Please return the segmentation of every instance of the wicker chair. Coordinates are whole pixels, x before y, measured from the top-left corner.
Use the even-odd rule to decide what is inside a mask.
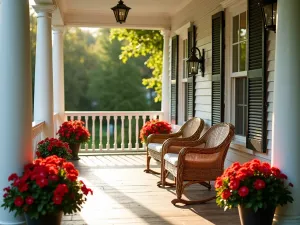
[[[232,139],[234,135],[234,126],[226,123],[221,123],[211,127],[199,140],[188,142],[181,142],[182,148],[178,155],[172,151],[172,145],[179,145],[174,140],[165,142],[162,154],[164,158],[162,161],[162,166],[161,185],[165,186],[167,182],[165,180],[167,172],[171,173],[175,178],[176,192],[177,198],[171,201],[174,205],[178,203],[188,204],[203,203],[215,198],[216,197],[211,197],[195,201],[183,200],[182,195],[185,188],[192,184],[200,184],[206,187],[210,190],[211,188],[210,181],[214,180],[223,173],[225,158]]]
[[[152,157],[156,160],[161,161],[161,156],[162,148],[164,141],[170,138],[177,138],[182,141],[190,141],[197,140],[199,137],[204,127],[204,122],[202,119],[198,118],[192,118],[186,122],[180,129],[178,132],[169,134],[152,134],[148,136],[147,141],[147,150],[146,169],[144,170],[146,173],[161,174],[151,169],[150,168],[150,161]],[[179,152],[181,148],[177,148],[177,152]]]

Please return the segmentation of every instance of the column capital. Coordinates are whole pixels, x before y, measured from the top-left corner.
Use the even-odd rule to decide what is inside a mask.
[[[38,15],[38,17],[46,17],[46,16],[51,18],[52,16],[52,12],[56,9],[56,5],[50,4],[38,4],[33,6],[34,9]]]
[[[65,26],[59,25],[55,26],[52,26],[52,30],[54,34],[63,34],[65,31]]]
[[[169,37],[171,33],[171,30],[169,29],[163,29],[162,31],[161,29],[161,34],[165,37]]]

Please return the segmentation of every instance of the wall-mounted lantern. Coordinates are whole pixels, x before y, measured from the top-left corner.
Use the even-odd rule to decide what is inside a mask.
[[[188,70],[190,74],[194,75],[198,74],[199,68],[200,66],[200,71],[202,72],[202,76],[204,76],[205,69],[204,62],[204,56],[205,52],[203,48],[202,51],[202,55],[201,53],[199,49],[200,48],[194,47],[191,50],[191,55],[186,61],[188,66]],[[197,57],[196,52],[198,52],[199,58]]]

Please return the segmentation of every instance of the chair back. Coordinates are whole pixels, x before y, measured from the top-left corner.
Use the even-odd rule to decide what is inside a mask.
[[[182,137],[184,138],[191,137],[191,139],[195,140],[199,138],[202,131],[204,127],[204,120],[196,117],[189,119],[184,125],[183,125],[181,129],[182,133]]]
[[[205,133],[201,139],[202,139],[204,143],[205,143],[204,148],[211,148],[218,149],[219,153],[215,155],[215,159],[218,163],[221,168],[223,168],[225,159],[232,139],[234,136],[234,129],[235,129],[233,125],[229,123],[220,123],[213,126]]]

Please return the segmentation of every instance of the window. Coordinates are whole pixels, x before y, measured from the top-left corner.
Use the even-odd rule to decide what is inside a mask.
[[[188,40],[186,39],[184,39],[182,43],[183,43],[182,48],[182,72],[183,76],[182,77],[182,82],[183,92],[185,97],[184,98],[184,109],[185,107],[184,114],[184,121],[187,121],[188,119],[188,115],[187,111],[188,105],[188,84],[187,80],[188,76],[188,68],[186,64],[186,61],[188,57]]]
[[[248,134],[246,134],[247,120],[247,112],[248,108],[247,101],[247,42],[247,12],[245,11],[232,16],[232,30],[231,41],[232,67],[231,72],[233,92],[232,101],[232,107],[233,113],[232,113],[234,121],[236,135],[244,137]],[[244,138],[240,141],[245,141],[245,138]]]
[[[245,77],[241,77],[239,78],[235,78],[235,132],[237,135],[246,136],[246,130],[247,110],[247,82],[247,78]]]
[[[237,73],[242,72],[247,70],[246,62],[247,50],[247,18],[246,11],[242,13],[237,15],[233,17],[232,30],[232,73]]]
[[[178,123],[181,124],[188,120],[190,118],[194,116],[195,110],[195,81],[194,76],[188,75],[188,68],[186,64],[186,60],[189,56],[190,52],[189,52],[192,47],[195,43],[195,38],[196,31],[195,33],[196,28],[193,24],[189,22],[174,32],[179,36],[179,43],[178,60],[179,58],[178,69],[179,72],[178,75]]]

